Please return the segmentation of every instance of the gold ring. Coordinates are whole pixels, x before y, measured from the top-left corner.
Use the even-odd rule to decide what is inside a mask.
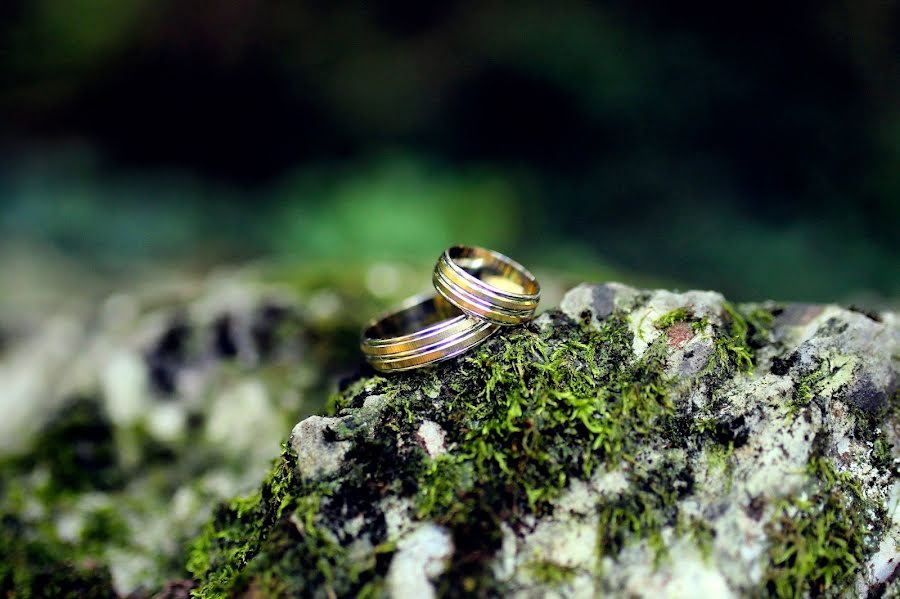
[[[396,310],[372,321],[364,330],[360,345],[369,363],[380,372],[402,371],[417,368],[452,358],[478,345],[497,331],[499,327],[489,322],[469,317],[440,296],[424,295],[409,299]]]
[[[443,297],[467,314],[500,325],[516,325],[526,322],[532,318],[540,300],[540,286],[533,274],[520,264],[497,252],[478,247],[454,246],[445,251],[438,260],[433,276],[433,282],[436,289]]]

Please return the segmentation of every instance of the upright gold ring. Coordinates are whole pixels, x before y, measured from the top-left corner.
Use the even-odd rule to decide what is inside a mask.
[[[500,327],[487,321],[471,318],[440,296],[424,295],[409,299],[396,310],[370,322],[363,332],[360,346],[368,362],[379,372],[388,372],[408,370],[449,359],[465,352],[481,343],[497,331]]]
[[[453,246],[445,251],[438,260],[433,275],[433,283],[439,294],[468,315],[486,320],[497,325],[516,325],[531,320],[540,300],[540,286],[533,274],[520,264],[502,254],[481,247]]]

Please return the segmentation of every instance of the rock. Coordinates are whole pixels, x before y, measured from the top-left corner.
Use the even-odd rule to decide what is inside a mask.
[[[290,444],[256,493],[221,506],[192,547],[187,565],[194,578],[196,596],[350,596],[671,597],[836,596],[897,595],[900,532],[897,392],[900,328],[893,312],[869,316],[835,306],[756,304],[733,306],[714,292],[643,291],[617,284],[576,286],[555,309],[525,326],[506,329],[464,357],[422,371],[355,379],[338,394],[327,416],[313,416],[297,424]]]
[[[334,434],[330,428],[341,421],[337,418],[325,418],[317,416],[311,416],[297,424],[293,429],[290,440],[290,444],[296,455],[296,466],[301,475],[308,478],[336,473],[340,468],[346,454],[352,445],[351,441],[342,441],[338,442],[333,440]]]
[[[44,571],[64,572],[79,595],[86,595],[82,579],[112,585],[85,596],[128,595],[160,590],[165,582],[183,575],[184,547],[200,532],[218,502],[258,487],[297,416],[320,409],[335,373],[328,369],[349,367],[337,352],[348,353],[335,339],[347,337],[331,323],[320,322],[306,309],[310,301],[300,289],[288,290],[251,272],[222,271],[185,285],[141,286],[88,307],[30,320],[17,313],[0,313],[0,329],[10,329],[0,353],[0,566],[0,595],[6,595],[15,578],[15,596],[46,596]],[[53,580],[61,597],[67,590],[66,582]]]
[[[417,529],[399,540],[396,552],[391,560],[386,581],[389,594],[398,597],[413,597],[421,599],[427,599],[436,596],[432,581],[445,571],[446,562],[454,552],[450,535],[445,529],[430,523],[425,523]]]
[[[416,434],[416,439],[431,458],[435,458],[446,452],[445,441],[446,435],[438,424],[429,420],[422,422]]]

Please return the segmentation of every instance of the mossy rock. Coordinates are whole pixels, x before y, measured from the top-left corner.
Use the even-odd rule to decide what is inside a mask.
[[[187,564],[198,597],[473,596],[559,597],[630,596],[853,596],[892,590],[900,544],[897,395],[900,330],[894,313],[864,314],[834,306],[765,303],[733,306],[714,292],[642,291],[615,284],[573,288],[560,305],[526,326],[507,329],[464,357],[421,371],[353,380],[332,399],[327,414],[300,421],[267,479],[256,493],[221,505],[191,548]]]
[[[323,281],[324,291],[291,284],[283,277],[274,283],[251,269],[215,273],[184,286],[132,288],[82,311],[72,308],[35,320],[9,318],[0,325],[15,324],[15,332],[0,351],[0,525],[0,597],[89,596],[150,596],[166,586],[184,589],[186,547],[200,532],[218,503],[259,486],[289,429],[301,415],[321,411],[337,374],[357,368],[355,342],[359,327],[346,315],[375,310],[363,293],[354,300],[368,307],[360,308]],[[317,293],[328,310],[325,316],[315,311]]]

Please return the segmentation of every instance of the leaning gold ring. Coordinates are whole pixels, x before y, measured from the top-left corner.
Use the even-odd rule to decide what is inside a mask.
[[[520,264],[500,253],[479,247],[453,246],[443,253],[436,264],[433,276],[433,283],[439,294],[468,315],[486,320],[497,325],[516,325],[526,322],[532,318],[538,305],[540,297],[540,286],[533,274]]]
[[[410,298],[394,311],[370,322],[363,332],[360,346],[368,361],[377,371],[386,372],[409,370],[449,359],[465,352],[486,340],[499,329],[497,325],[468,316],[440,296],[425,295]]]

